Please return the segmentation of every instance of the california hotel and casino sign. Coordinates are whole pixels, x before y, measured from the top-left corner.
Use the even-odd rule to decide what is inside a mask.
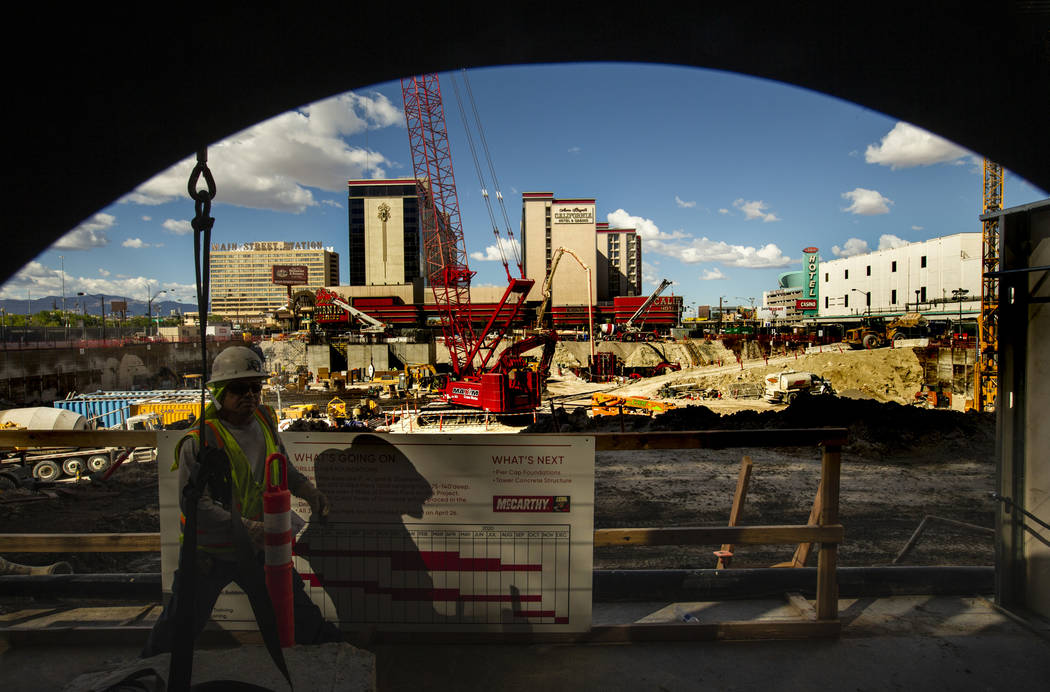
[[[272,242],[254,242],[213,244],[211,250],[214,251],[284,251],[307,250],[319,250],[324,249],[323,244],[319,241],[274,241]]]

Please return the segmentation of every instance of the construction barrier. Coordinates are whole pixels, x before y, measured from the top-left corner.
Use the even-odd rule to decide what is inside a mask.
[[[266,487],[263,497],[265,543],[265,575],[267,587],[275,612],[279,636],[282,647],[291,647],[295,644],[294,621],[294,608],[292,584],[292,541],[290,495],[287,484],[287,460],[282,454],[274,453],[266,459]]]

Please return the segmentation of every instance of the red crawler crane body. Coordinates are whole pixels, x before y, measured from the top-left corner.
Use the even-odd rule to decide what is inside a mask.
[[[485,327],[475,334],[471,322],[470,283],[474,273],[468,265],[440,86],[437,75],[428,74],[401,79],[406,121],[421,209],[421,226],[424,274],[432,290],[441,314],[444,336],[454,374],[443,393],[450,403],[501,413],[530,412],[539,406],[544,376],[554,349],[544,349],[545,360],[537,372],[526,367],[518,349],[490,366],[495,350],[509,329],[534,283],[533,279],[512,277],[507,269],[508,287]],[[553,343],[554,335],[544,335]],[[512,309],[503,314],[505,305]]]

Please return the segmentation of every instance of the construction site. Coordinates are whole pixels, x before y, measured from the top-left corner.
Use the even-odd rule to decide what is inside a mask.
[[[515,257],[490,205],[506,286],[473,288],[437,73],[400,79],[414,175],[381,183],[413,202],[404,228],[418,221],[418,274],[403,260],[395,283],[373,278],[386,273],[390,191],[350,180],[350,244],[375,240],[355,221],[355,193],[379,225],[382,248],[350,266],[369,281],[311,288],[297,266],[267,265],[285,298],[261,329],[242,327],[219,338],[204,326],[180,325],[170,337],[41,343],[4,339],[0,383],[0,680],[5,689],[122,690],[258,685],[252,689],[561,689],[1034,688],[1050,671],[1050,526],[1045,519],[1048,473],[1041,413],[1050,393],[1037,345],[1050,331],[1042,306],[1050,257],[1050,200],[1011,209],[1002,204],[1002,165],[984,158],[977,288],[933,295],[872,312],[872,289],[843,288],[866,296],[867,309],[832,315],[829,299],[798,298],[792,318],[763,323],[755,311],[688,323],[667,279],[642,293],[640,237],[594,221],[594,200],[523,193],[523,236],[531,214],[546,219],[546,249]],[[197,252],[212,247],[209,211],[215,185],[202,147],[189,182]],[[221,570],[222,550],[241,551],[198,638],[191,630],[194,592]],[[208,543],[197,513],[222,491],[228,543]],[[302,609],[313,608],[339,637],[311,642],[295,638]],[[199,308],[207,323],[210,266],[196,255]],[[257,426],[263,448],[248,448],[229,429]],[[171,652],[146,653],[171,617]],[[554,276],[566,253],[578,266]],[[185,467],[191,437],[198,467]]]

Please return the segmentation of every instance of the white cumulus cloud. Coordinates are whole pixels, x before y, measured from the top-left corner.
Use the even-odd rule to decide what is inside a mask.
[[[718,211],[719,214],[726,215],[730,213],[729,209],[725,208],[719,208]]]
[[[243,131],[209,148],[209,165],[216,180],[216,203],[228,203],[240,206],[296,213],[318,204],[310,188],[336,192],[345,190],[346,180],[353,178],[384,178],[393,162],[380,153],[350,146],[342,138],[367,130],[404,124],[402,112],[382,94],[364,96],[350,92],[278,116]],[[186,182],[196,160],[188,158],[146,182],[120,201],[127,203],[158,204],[186,197]]]
[[[915,231],[920,231],[924,229],[924,226],[914,225],[910,228]]]
[[[878,145],[870,144],[865,151],[865,159],[867,163],[888,166],[892,169],[931,165],[939,163],[951,162],[973,154],[969,151],[925,130],[899,120],[890,132],[886,134]]]
[[[124,240],[122,244],[123,247],[132,248],[146,248],[151,246],[150,244],[145,242],[140,238],[129,238]]]
[[[508,239],[500,237],[497,245],[490,245],[486,247],[484,252],[474,252],[470,254],[471,259],[479,261],[501,261],[505,258],[512,265],[515,261],[515,257],[521,257],[520,245],[518,239]]]
[[[650,219],[630,215],[626,210],[620,209],[607,215],[607,220],[612,228],[634,228],[643,241],[643,249],[648,252],[671,257],[687,264],[708,263],[716,262],[728,266],[750,268],[782,267],[791,264],[795,261],[785,256],[777,245],[771,243],[760,247],[737,245],[711,240],[705,237],[696,238],[679,230],[664,232]]]
[[[133,299],[143,295],[145,283],[153,280],[143,276],[109,279],[110,272],[100,269],[100,277],[64,275],[59,270],[48,267],[37,261],[32,261],[23,267],[0,288],[0,298],[9,299],[25,299],[28,292],[37,297],[51,295],[60,296],[64,287],[68,309],[72,310],[76,293],[82,292],[91,296],[102,294],[109,296],[126,296]],[[167,282],[158,287],[167,289],[173,294],[188,302],[195,302],[195,287],[191,284],[183,284]]]
[[[858,187],[851,191],[842,193],[842,197],[850,201],[850,205],[843,209],[843,211],[859,215],[876,215],[889,213],[889,207],[894,202],[877,191]]]
[[[858,238],[850,238],[844,243],[842,247],[836,245],[832,247],[832,253],[838,257],[847,257],[869,253],[870,249],[867,242]]]
[[[97,247],[104,247],[110,243],[105,231],[115,225],[116,221],[114,216],[100,212],[85,221],[55,242],[52,247],[57,249],[72,250],[86,250]]]
[[[686,237],[681,231],[673,231],[669,233],[661,232],[655,222],[650,219],[632,215],[621,208],[606,215],[610,228],[634,228],[637,234],[643,241],[660,240],[669,240]]]
[[[890,234],[884,234],[879,238],[878,250],[895,249],[909,244],[909,241],[900,238],[900,237]]]
[[[166,230],[177,235],[183,235],[191,233],[193,229],[191,221],[185,220],[168,219],[163,222],[162,227]]]
[[[675,198],[676,205],[681,208],[692,208],[696,206],[696,201],[686,201],[675,195],[674,200]]]
[[[741,198],[734,201],[733,206],[743,211],[746,220],[760,219],[764,222],[773,222],[781,220],[774,213],[765,211],[769,206],[762,200],[748,201]]]
[[[707,281],[712,280],[722,280],[727,278],[719,268],[704,270],[702,275],[698,277],[701,280]]]

